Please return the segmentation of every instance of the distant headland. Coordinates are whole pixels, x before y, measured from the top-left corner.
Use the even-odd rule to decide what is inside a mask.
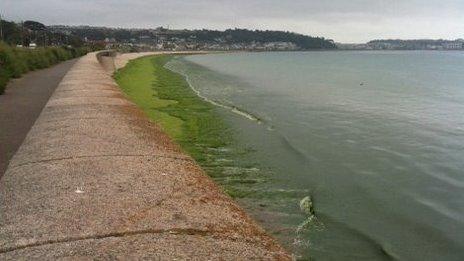
[[[337,43],[338,49],[345,50],[464,50],[464,39],[449,40],[439,39],[440,40],[426,39],[405,40],[397,39],[387,39],[385,40],[375,40],[362,44],[349,44]]]

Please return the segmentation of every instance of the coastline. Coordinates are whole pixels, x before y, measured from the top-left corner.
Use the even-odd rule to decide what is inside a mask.
[[[59,258],[72,256],[110,258],[194,258],[267,259],[290,260],[290,255],[213,182],[190,157],[184,154],[159,127],[151,123],[143,112],[125,98],[107,71],[102,68],[93,52],[79,60],[67,74],[54,93],[13,159],[1,182],[0,227],[0,256],[5,259],[14,259],[19,257],[40,258]]]
[[[242,110],[234,106],[232,106],[226,105],[210,99],[200,93],[200,91],[195,88],[191,82],[188,75],[178,71],[176,71],[171,68],[167,68],[168,69],[183,76],[188,84],[194,93],[195,92],[198,97],[211,104],[225,109],[230,111],[238,115],[240,115],[248,119],[256,122],[260,124],[262,123],[262,120],[256,116]],[[166,68],[167,64],[166,63],[165,68]]]
[[[163,129],[176,143],[180,144],[183,150],[195,159],[208,175],[218,182],[229,195],[234,198],[241,198],[244,193],[243,188],[236,185],[242,183],[247,185],[258,177],[249,178],[243,172],[255,172],[256,168],[241,164],[242,155],[247,153],[234,147],[234,139],[231,128],[224,121],[222,117],[216,110],[223,109],[250,120],[256,121],[235,111],[232,107],[221,105],[198,94],[190,83],[185,79],[184,75],[165,67],[174,56],[166,55],[143,57],[130,62],[127,67],[116,72],[114,77],[127,97],[141,108],[149,118]],[[241,173],[238,178],[237,173]]]
[[[252,148],[248,147],[248,143],[244,143],[230,117],[246,122],[259,128],[269,129],[266,123],[252,119],[234,111],[234,106],[222,106],[198,94],[192,83],[186,80],[187,73],[174,64],[178,56],[160,56],[145,57],[131,61],[128,66],[115,74],[115,79],[127,97],[135,103],[157,124],[196,161],[209,176],[224,189],[227,194],[236,200],[256,220],[272,235],[279,239],[281,243],[295,255],[299,255],[307,248],[302,238],[302,232],[308,229],[301,229],[302,224],[314,217],[305,210],[298,211],[298,217],[301,221],[291,227],[275,223],[280,215],[272,198],[291,200],[288,205],[294,205],[296,209],[299,201],[308,196],[306,191],[297,193],[276,187],[272,187],[272,180],[274,173],[266,166],[256,161]],[[206,132],[197,131],[197,127],[192,127],[189,121],[198,123]],[[179,106],[186,97],[196,101],[188,103],[184,106]],[[174,129],[172,126],[170,117],[177,120]],[[277,215],[271,218],[271,213]],[[168,115],[160,117],[163,113]],[[273,218],[273,222],[268,221]]]

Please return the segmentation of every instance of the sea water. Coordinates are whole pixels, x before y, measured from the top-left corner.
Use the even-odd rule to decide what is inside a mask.
[[[227,181],[237,175],[237,185],[242,191],[237,198],[261,224],[299,258],[321,260],[464,260],[464,52],[414,51],[332,51],[328,52],[294,52],[214,54],[179,57],[167,64],[167,68],[182,74],[202,98],[218,106],[218,111],[234,131],[238,147],[247,152],[239,161],[248,167],[228,168]],[[228,162],[234,159],[219,159]]]

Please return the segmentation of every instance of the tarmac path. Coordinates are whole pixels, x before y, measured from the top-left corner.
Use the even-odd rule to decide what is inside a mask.
[[[12,157],[22,143],[27,134],[34,123],[50,97],[62,79],[76,61],[76,58],[59,64],[49,68],[28,73],[21,78],[10,81],[4,94],[0,96],[0,178],[2,177]]]

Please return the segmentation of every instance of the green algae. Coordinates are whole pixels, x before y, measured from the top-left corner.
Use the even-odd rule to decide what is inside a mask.
[[[212,153],[211,148],[221,148],[229,145],[232,141],[230,133],[226,125],[214,111],[214,106],[202,100],[195,94],[182,76],[163,67],[174,56],[163,55],[157,56],[145,57],[129,62],[126,67],[116,72],[114,77],[121,88],[133,102],[137,104],[147,115],[151,120],[160,125],[165,132],[172,138],[201,165],[207,166],[212,165],[217,157]]]
[[[151,120],[157,124],[190,155],[196,160],[206,173],[222,185],[226,193],[235,198],[242,198],[252,196],[257,190],[251,188],[259,183],[263,183],[265,179],[260,174],[260,170],[242,159],[247,156],[247,150],[233,147],[233,133],[217,112],[217,107],[200,98],[192,89],[183,76],[163,67],[175,56],[167,55],[140,58],[129,62],[126,67],[116,72],[114,77],[120,87],[128,97],[142,109]]]
[[[234,198],[241,198],[250,197],[258,191],[254,186],[266,182],[260,171],[250,163],[244,160],[248,153],[247,149],[241,149],[233,146],[233,132],[217,112],[217,107],[200,98],[192,89],[183,76],[164,67],[174,56],[170,55],[161,55],[140,58],[129,62],[124,68],[116,72],[114,76],[115,80],[126,95],[145,112],[148,117],[159,126],[190,155],[194,158],[205,171],[210,176],[223,186],[225,192]]]

